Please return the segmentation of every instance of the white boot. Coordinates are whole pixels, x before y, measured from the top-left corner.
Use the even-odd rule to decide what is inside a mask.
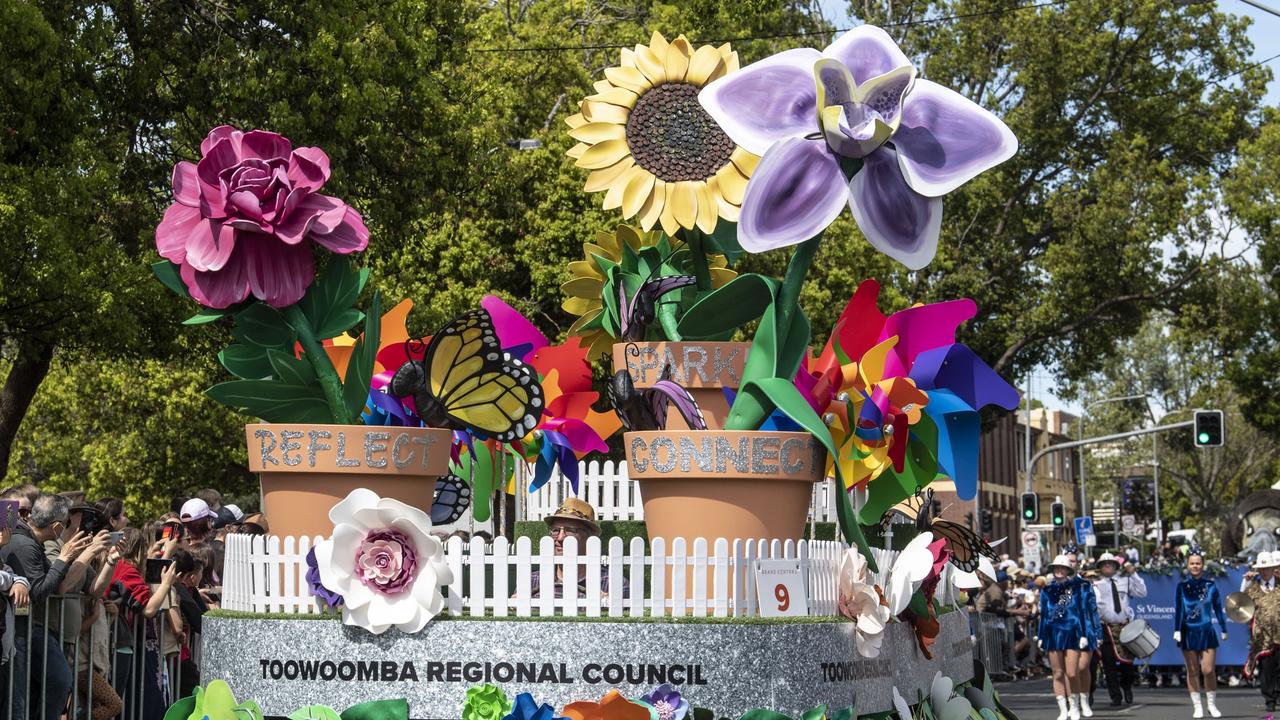
[[[1078,696],[1078,702],[1081,716],[1085,718],[1090,718],[1093,716],[1093,712],[1088,702],[1088,693],[1080,693]]]
[[[1068,720],[1068,707],[1067,698],[1064,696],[1056,696],[1057,703],[1060,711],[1056,720]]]
[[[1068,720],[1080,720],[1081,717],[1077,695],[1072,694],[1068,696]]]
[[[1198,719],[1204,717],[1204,714],[1201,701],[1201,697],[1199,692],[1191,692],[1191,698],[1193,709],[1193,713],[1192,717]]]
[[[1219,718],[1222,714],[1220,710],[1216,707],[1215,701],[1216,691],[1206,691],[1206,703],[1209,714],[1214,718]]]

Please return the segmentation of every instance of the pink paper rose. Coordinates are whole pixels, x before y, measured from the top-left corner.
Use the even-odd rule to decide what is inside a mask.
[[[312,242],[344,255],[366,248],[369,234],[359,214],[340,200],[317,192],[330,177],[329,158],[322,150],[312,147],[293,148],[290,141],[279,134],[263,131],[242,132],[227,125],[214,128],[202,143],[199,163],[181,161],[175,165],[172,177],[173,202],[155,232],[158,253],[179,266],[182,279],[195,300],[210,308],[225,308],[253,296],[279,309],[300,301],[315,276]]]
[[[414,579],[417,565],[415,552],[411,540],[400,531],[388,528],[370,532],[361,544],[355,559],[357,576],[370,588],[387,595],[392,595],[403,591]]]

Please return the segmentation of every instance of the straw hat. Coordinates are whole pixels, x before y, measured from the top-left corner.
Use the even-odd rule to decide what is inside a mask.
[[[263,513],[251,513],[243,518],[242,524],[253,524],[259,526],[265,534],[270,532],[267,518]]]
[[[1110,552],[1105,552],[1096,560],[1096,565],[1100,568],[1105,563],[1111,563],[1115,565],[1117,569],[1119,568],[1122,563],[1121,560]]]
[[[1261,569],[1272,568],[1280,566],[1280,558],[1273,552],[1264,551],[1258,554],[1252,565],[1253,569]]]
[[[565,500],[553,514],[544,517],[544,521],[549,527],[554,519],[563,519],[581,522],[587,525],[595,535],[600,535],[600,527],[596,521],[596,515],[593,507],[588,503],[578,498],[569,497]]]
[[[1075,574],[1075,568],[1072,564],[1070,558],[1065,554],[1058,554],[1048,566],[1050,570],[1056,567],[1062,567],[1068,570],[1070,574]]]

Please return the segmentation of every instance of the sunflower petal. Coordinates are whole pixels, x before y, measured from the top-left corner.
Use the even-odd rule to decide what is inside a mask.
[[[668,186],[675,189],[669,192],[672,206],[671,213],[681,227],[690,229],[694,227],[700,211],[699,207],[697,185],[706,185],[702,182],[696,183],[689,181],[681,181]]]
[[[737,272],[726,268],[710,268],[709,272],[710,274],[713,288],[717,288],[729,282],[737,276]]]
[[[566,118],[565,121],[570,128],[576,128],[587,123],[587,121],[580,112]]]
[[[703,232],[709,234],[714,231],[718,218],[718,212],[715,200],[706,182],[695,183],[695,191],[697,203],[697,227]]]
[[[582,260],[569,262],[568,267],[571,274],[576,278],[593,278],[603,280],[604,276],[597,268],[593,262]]]
[[[617,238],[614,234],[606,231],[599,231],[596,235],[596,244],[607,252],[610,258],[621,258],[621,248]]]
[[[605,69],[604,73],[609,82],[618,87],[624,88],[638,94],[650,88],[651,84],[643,73],[633,67],[610,67]]]
[[[669,46],[668,42],[662,34],[656,30],[652,32],[648,47],[656,56],[660,57],[664,56]]]
[[[634,228],[629,225],[619,225],[616,231],[617,238],[622,242],[626,243],[633,251],[639,251],[644,243],[642,236]]]
[[[585,143],[579,143],[565,152],[567,156],[576,159],[580,158],[590,146]]]
[[[624,218],[630,218],[642,209],[648,201],[656,179],[654,175],[647,171],[631,175],[624,189],[622,205],[622,213]]]
[[[629,155],[610,167],[594,171],[588,176],[584,189],[587,192],[596,192],[608,189],[610,185],[634,165],[634,159]]]
[[[650,230],[658,223],[665,204],[666,195],[665,182],[655,178],[652,189],[639,211],[638,220],[643,229]]]
[[[587,149],[576,161],[577,166],[590,169],[602,169],[614,164],[631,153],[625,140],[609,140],[594,145]],[[732,175],[737,175],[735,170]]]
[[[665,54],[664,64],[667,80],[673,82],[679,82],[684,81],[689,65],[692,52],[690,45],[683,35],[670,44]]]
[[[704,85],[715,72],[722,67],[723,62],[720,53],[713,47],[708,45],[697,48],[690,60],[685,78],[687,82],[699,86]]]
[[[601,93],[606,92],[614,87],[611,83],[606,80],[598,80],[591,85],[596,93]]]
[[[592,123],[601,122],[625,125],[630,113],[629,109],[608,103],[590,101],[585,99],[582,104],[583,116]]]
[[[603,201],[602,208],[606,210],[621,208],[627,187],[630,181],[638,173],[650,174],[641,167],[633,165],[610,185]],[[616,252],[621,253],[621,249],[615,236],[609,235],[610,239]]]
[[[606,82],[608,89],[595,95],[589,96],[588,100],[607,103],[630,109],[634,106],[638,96],[636,93],[626,89],[612,86]]]
[[[666,81],[664,65],[660,57],[649,48],[638,44],[635,49],[635,62],[637,67],[648,79],[654,85],[660,84]]]
[[[620,66],[626,68],[636,68],[634,50],[625,47],[620,49]]]
[[[568,335],[573,335],[580,331],[583,327],[599,316],[602,311],[602,307],[600,310],[590,311],[580,316],[571,326],[568,331]]]
[[[715,175],[722,195],[726,200],[735,205],[740,205],[748,182],[731,162],[719,169]],[[583,159],[579,161],[580,165],[586,159],[585,155]]]
[[[669,236],[674,236],[681,226],[675,216],[675,211],[678,183],[666,183],[665,190],[666,199],[659,217],[660,222],[664,232]]]
[[[590,299],[594,298],[598,299],[603,289],[603,281],[598,279],[590,278],[577,278],[561,285],[561,289],[566,295],[583,298]]]
[[[751,153],[740,147],[736,147],[731,154],[731,159],[734,165],[744,177],[749,179],[760,161],[760,157]]]
[[[576,140],[592,144],[614,139],[625,139],[625,125],[603,122],[594,122],[579,126],[570,130],[569,135]]]
[[[586,298],[578,297],[569,297],[563,301],[562,308],[568,313],[572,315],[581,315],[592,309],[591,305],[592,301]],[[595,305],[601,304],[599,298],[594,298]]]

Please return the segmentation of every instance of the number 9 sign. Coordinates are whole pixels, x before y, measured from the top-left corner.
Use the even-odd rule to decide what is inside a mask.
[[[759,560],[756,564],[756,582],[760,615],[766,617],[803,616],[808,615],[807,600],[803,577],[799,561],[794,560]]]

